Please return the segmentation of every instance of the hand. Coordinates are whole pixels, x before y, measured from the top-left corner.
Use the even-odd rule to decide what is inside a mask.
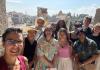
[[[29,68],[29,70],[32,70],[32,68]]]
[[[49,64],[48,68],[54,68],[54,66],[51,62],[51,64]]]
[[[29,68],[32,68],[33,63],[31,61],[29,64]]]

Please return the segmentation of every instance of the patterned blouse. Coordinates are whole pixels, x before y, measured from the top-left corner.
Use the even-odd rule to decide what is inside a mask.
[[[44,37],[40,39],[38,43],[37,51],[37,55],[40,56],[44,56],[50,61],[52,61],[55,54],[57,54],[57,50],[55,46],[57,44],[57,40],[55,39],[51,39],[50,43],[49,41],[48,43]],[[36,70],[46,70],[46,69],[48,66],[42,61],[38,60],[36,67]]]

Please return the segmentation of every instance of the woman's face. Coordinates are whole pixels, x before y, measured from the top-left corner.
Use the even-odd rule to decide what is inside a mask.
[[[36,35],[36,31],[32,30],[33,31],[29,31],[28,33],[28,37],[31,41],[32,40],[34,39]]]
[[[66,34],[64,32],[60,32],[59,35],[59,39],[61,42],[65,42],[67,38]]]
[[[14,56],[18,56],[21,52],[23,48],[23,37],[21,33],[11,32],[12,33],[8,34],[6,38],[4,43],[3,44],[3,45],[5,49],[5,55]]]
[[[45,33],[46,37],[52,37],[52,33],[53,33],[51,29],[49,29],[49,28],[45,30]]]

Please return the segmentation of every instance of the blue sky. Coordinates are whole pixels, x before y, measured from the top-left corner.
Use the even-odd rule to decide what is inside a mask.
[[[37,9],[37,7],[41,7],[48,8],[48,14],[51,15],[56,14],[61,10],[65,13],[71,12],[73,15],[74,13],[77,14],[78,13],[79,14],[83,13],[88,14],[92,16],[96,15],[95,14],[95,12],[96,8],[100,8],[100,0],[6,0],[6,4],[7,12],[12,11],[22,12],[30,15],[36,15]]]

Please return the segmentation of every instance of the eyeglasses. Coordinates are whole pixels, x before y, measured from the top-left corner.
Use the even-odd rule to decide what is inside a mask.
[[[24,42],[22,41],[12,40],[8,39],[7,41],[6,39],[6,43],[10,45],[15,45],[16,44],[20,45]]]

